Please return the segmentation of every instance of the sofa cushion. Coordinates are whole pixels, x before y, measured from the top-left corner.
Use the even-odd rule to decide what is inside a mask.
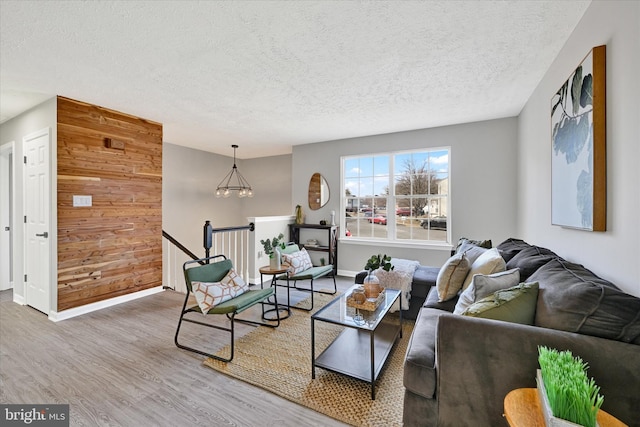
[[[531,245],[520,239],[509,238],[503,242],[498,245],[497,248],[506,263],[521,251],[531,246]]]
[[[419,266],[415,271],[413,275],[412,287],[411,296],[426,297],[432,287],[435,287],[440,269],[439,267]]]
[[[482,274],[487,275],[507,270],[506,269],[506,264],[504,260],[500,255],[497,249],[493,248],[488,250],[479,257],[473,262],[465,279],[462,285],[462,290],[464,290],[470,285],[474,275],[477,274]]]
[[[404,363],[403,382],[405,388],[413,393],[428,399],[433,399],[435,395],[436,383],[435,350],[437,319],[444,312],[440,310],[429,309],[423,308],[419,314],[408,345]]]
[[[469,270],[470,265],[465,253],[459,253],[449,258],[440,270],[437,277],[436,286],[438,290],[439,300],[444,301],[448,300],[456,296],[460,290]]]
[[[507,262],[506,267],[508,269],[518,268],[520,271],[520,277],[522,281],[526,281],[530,275],[534,273],[536,270],[549,261],[557,257],[555,253],[548,249],[536,246],[530,246],[530,247],[523,249]]]
[[[427,296],[423,306],[427,308],[432,308],[446,311],[450,313],[453,312],[459,298],[458,294],[452,299],[445,301],[440,301],[439,298],[436,286],[432,287]]]
[[[640,345],[640,298],[624,293],[611,283],[599,277],[581,265],[556,258],[538,269],[528,280],[540,282],[540,289],[535,320],[535,325],[543,327],[601,337]]]
[[[467,289],[462,292],[454,309],[454,314],[460,314],[465,311],[468,307],[483,298],[499,290],[506,289],[517,285],[520,281],[520,273],[517,268],[506,271],[486,275],[478,274],[474,276],[471,284]]]

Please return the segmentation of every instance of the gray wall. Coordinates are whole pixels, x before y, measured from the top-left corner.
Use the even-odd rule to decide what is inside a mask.
[[[317,223],[322,219],[329,219],[331,209],[340,212],[340,156],[350,155],[447,146],[451,147],[450,169],[452,241],[456,243],[460,236],[479,239],[490,238],[496,244],[516,233],[516,195],[517,118],[502,119],[397,133],[294,146],[292,163],[293,177],[293,204],[305,206],[306,222]],[[360,271],[371,254],[382,252],[392,256],[418,260],[427,265],[441,265],[449,256],[449,248],[422,247],[417,248],[382,246],[378,244],[355,244],[342,240],[339,244],[339,270],[346,275]],[[328,181],[331,193],[328,205],[317,211],[309,211],[307,201],[307,192],[309,180],[314,172],[320,172]]]
[[[255,197],[239,199],[235,194],[228,198],[215,198],[215,188],[225,175],[230,171],[233,164],[233,158],[171,144],[163,143],[163,229],[174,237],[197,255],[204,255],[202,228],[205,220],[210,220],[214,228],[249,224],[247,217],[273,215],[291,215],[291,155],[236,161],[238,169],[252,186]]]
[[[49,241],[51,258],[50,263],[51,269],[50,273],[51,285],[51,310],[55,312],[57,305],[57,233],[56,229],[57,219],[57,171],[57,143],[57,105],[56,96],[43,103],[0,125],[0,145],[13,141],[15,143],[14,160],[16,167],[14,171],[15,175],[15,219],[24,217],[23,208],[24,197],[23,180],[23,162],[19,160],[24,156],[23,149],[23,137],[42,129],[49,128],[51,145],[50,153],[51,159],[51,167],[50,200],[51,204],[50,231],[51,237]],[[23,240],[24,242],[23,227],[14,227],[13,233],[14,251],[13,266],[14,292],[14,300],[22,302],[24,297]]]
[[[261,158],[242,160],[238,167],[242,166],[241,171],[243,175],[249,182],[254,190],[255,194],[253,198],[244,198],[242,209],[243,217],[292,215],[294,212],[291,206],[292,202],[291,188],[292,176],[292,155],[281,155]]]
[[[556,59],[530,98],[519,116],[518,197],[518,235],[531,243],[547,247],[569,260],[580,263],[631,294],[640,295],[640,174],[638,166],[640,159],[640,84],[637,76],[640,65],[640,2],[615,1],[593,1]],[[562,228],[551,224],[550,188],[551,182],[550,103],[553,95],[592,48],[603,44],[607,44],[607,232],[589,232]]]

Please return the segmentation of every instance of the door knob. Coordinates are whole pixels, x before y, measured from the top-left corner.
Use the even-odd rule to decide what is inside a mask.
[[[10,227],[9,226],[5,226],[5,231],[10,231]]]
[[[40,234],[36,234],[37,237],[41,237],[48,238],[48,232],[45,231],[44,233]]]

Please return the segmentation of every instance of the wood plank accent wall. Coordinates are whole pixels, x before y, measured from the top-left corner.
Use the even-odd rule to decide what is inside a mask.
[[[162,124],[59,96],[57,102],[58,294],[58,311],[75,307],[162,285]],[[73,207],[73,195],[92,195],[92,207]]]

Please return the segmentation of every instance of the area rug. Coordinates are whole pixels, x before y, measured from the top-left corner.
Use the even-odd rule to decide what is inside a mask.
[[[403,323],[403,336],[396,344],[376,384],[376,399],[371,401],[371,389],[369,383],[317,368],[315,380],[311,378],[311,324],[309,311],[293,310],[293,315],[284,321],[275,329],[259,327],[236,340],[234,359],[229,364],[209,358],[204,361],[204,365],[230,376],[262,388],[275,394],[341,421],[356,426],[402,426],[403,393],[403,363],[406,349],[414,324],[412,320]],[[335,325],[316,321],[316,356],[329,345],[342,329]],[[315,298],[315,307],[322,307],[336,296],[318,294]],[[229,348],[222,348],[218,354],[228,354]],[[368,358],[361,363],[369,364]]]

